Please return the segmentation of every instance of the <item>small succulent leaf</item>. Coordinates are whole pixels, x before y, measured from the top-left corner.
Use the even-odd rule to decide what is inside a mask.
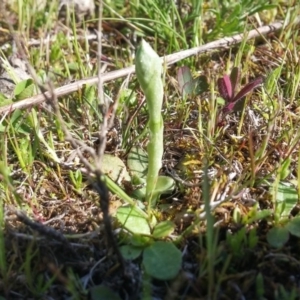
[[[194,89],[193,83],[192,85],[193,79],[190,69],[186,66],[183,66],[178,69],[177,76],[180,92],[182,95],[187,94],[189,94],[190,91],[188,90],[192,89],[192,93]]]
[[[289,239],[289,232],[287,228],[283,227],[272,227],[268,232],[266,238],[267,236],[267,240],[270,245],[275,248],[280,248],[284,246],[287,242]]]
[[[170,280],[174,278],[179,272],[181,268],[182,260],[182,255],[180,251],[173,243],[161,241],[155,242],[144,250],[143,259],[143,263],[146,273],[156,279],[161,280]]]
[[[118,208],[116,216],[119,222],[127,229],[133,233],[138,234],[145,234],[149,235],[150,233],[150,228],[147,220],[139,213],[135,207],[125,206],[123,206]]]
[[[195,95],[199,95],[207,91],[209,86],[208,84],[207,77],[205,75],[201,75],[193,80],[194,88],[194,93]]]
[[[232,87],[229,76],[228,75],[224,75],[223,78],[219,78],[217,82],[218,86],[219,92],[222,98],[227,102],[232,102]]]
[[[236,95],[233,99],[232,102],[234,102],[238,101],[243,98],[250,92],[252,91],[257,87],[263,83],[263,78],[261,77],[259,77],[257,78],[243,87]]]
[[[232,91],[233,95],[235,95],[238,83],[239,83],[241,74],[240,69],[238,67],[234,67],[231,72],[230,76],[230,80],[232,85]]]

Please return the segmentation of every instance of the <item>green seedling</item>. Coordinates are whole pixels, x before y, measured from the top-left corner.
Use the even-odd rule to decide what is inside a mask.
[[[144,272],[143,281],[152,278],[163,281],[167,280],[171,280],[175,278],[181,268],[182,263],[181,252],[176,247],[173,243],[162,241],[157,241],[152,243],[146,247],[142,247],[130,245],[125,245],[120,247],[120,250],[124,258],[131,261],[137,259],[142,255],[142,265]],[[94,287],[90,291],[92,300],[101,299],[110,299],[121,300],[120,296],[111,289],[103,285],[99,285]]]
[[[70,178],[74,186],[77,193],[81,194],[82,192],[82,174],[79,168],[78,170],[74,171],[76,172],[70,171],[69,176],[70,174]]]
[[[24,170],[29,170],[28,168],[32,163],[34,159],[34,144],[30,139],[31,128],[24,122],[24,118],[21,110],[17,110],[12,113],[10,120],[5,121],[4,124],[1,124],[0,129],[1,132],[7,132],[8,134],[10,143],[14,151],[18,158],[20,166]]]
[[[237,258],[241,259],[245,258],[245,249],[252,249],[256,246],[258,242],[258,238],[257,233],[255,228],[252,229],[247,232],[247,228],[243,226],[240,230],[233,234],[227,232],[226,239],[226,241],[233,255]]]
[[[14,97],[13,101],[18,101],[23,99],[28,98],[36,94],[36,90],[33,79],[29,78],[30,79],[22,80],[21,82],[17,83],[14,89]]]
[[[292,211],[298,203],[298,196],[297,189],[290,184],[287,184],[283,182],[275,182],[270,187],[272,193],[274,208],[270,209],[259,210],[258,205],[255,205],[248,213],[248,214],[242,217],[239,214],[237,208],[234,212],[233,216],[236,222],[241,223],[245,225],[265,219],[272,221],[274,225],[268,232],[266,237],[269,244],[275,248],[281,248],[287,243],[291,235],[298,237],[300,237],[300,216],[297,216],[290,218]]]
[[[133,260],[142,256],[142,264],[145,269],[146,274],[151,276],[153,278],[160,280],[171,280],[176,276],[181,268],[182,261],[181,252],[173,243],[166,241],[154,241],[155,236],[162,238],[166,238],[174,229],[174,223],[167,221],[165,221],[158,224],[154,229],[152,237],[145,238],[141,238],[141,236],[136,235],[132,236],[130,243],[120,247],[120,250],[124,258],[128,260]]]
[[[278,290],[275,291],[274,299],[277,300],[295,300],[299,298],[299,295],[297,290],[294,286],[290,291],[290,289],[286,290],[286,288],[282,285],[280,283]]]
[[[172,242],[164,241],[158,241],[155,239],[164,239],[168,238],[175,228],[175,224],[168,220],[157,223],[156,219],[152,218],[150,221],[141,215],[138,210],[137,210],[131,206],[126,206],[118,209],[117,216],[118,221],[126,228],[125,237],[126,243],[119,248],[124,258],[128,260],[133,260],[142,256],[142,264],[145,269],[145,273],[153,278],[160,280],[168,280],[172,279],[177,275],[181,268],[182,260],[181,253]],[[154,228],[151,231],[150,227]]]
[[[300,237],[300,216],[290,217],[291,212],[298,203],[298,194],[296,188],[291,185],[286,184],[282,182],[274,183],[272,187],[273,192],[274,212],[275,221],[274,227],[269,230],[267,234],[267,241],[272,247],[279,248],[283,247],[288,241],[291,235],[298,237]]]
[[[119,248],[125,260],[135,260],[142,256],[142,264],[145,270],[145,275],[160,280],[171,280],[177,275],[181,268],[182,262],[182,256],[180,251],[172,242],[166,241],[159,241],[156,239],[164,239],[168,238],[175,228],[175,224],[172,222],[167,220],[156,224],[156,219],[152,218],[149,222],[149,218],[145,218],[134,206],[126,206],[118,209],[117,214],[117,219],[125,228],[123,239],[126,242]],[[153,230],[150,229],[151,226]]]
[[[258,299],[266,299],[264,298],[263,298],[264,292],[265,294],[264,280],[263,276],[261,272],[259,272],[256,277],[255,281],[255,285],[256,297]]]
[[[28,170],[33,162],[37,157],[38,153],[46,156],[57,162],[60,161],[54,149],[53,141],[50,140],[50,143],[45,140],[44,135],[40,126],[40,121],[36,112],[33,108],[31,112],[25,115],[21,110],[17,109],[11,114],[10,119],[5,119],[0,126],[0,132],[7,132],[9,137],[9,141],[14,151],[18,158],[20,165],[23,170]],[[51,132],[49,134],[51,137]]]

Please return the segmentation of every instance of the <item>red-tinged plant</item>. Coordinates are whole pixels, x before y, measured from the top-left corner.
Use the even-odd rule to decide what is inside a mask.
[[[236,92],[237,86],[240,80],[240,70],[238,67],[234,67],[231,72],[230,76],[224,74],[223,78],[219,78],[217,82],[220,95],[225,101],[225,105],[222,110],[222,117],[230,113],[242,110],[244,106],[246,95],[257,87],[263,83],[263,78],[259,77],[255,79],[251,82],[246,85],[237,93]]]

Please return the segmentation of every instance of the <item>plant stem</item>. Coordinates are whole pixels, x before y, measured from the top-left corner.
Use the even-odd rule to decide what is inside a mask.
[[[146,191],[146,199],[150,209],[155,203],[153,197],[153,193],[155,189],[160,168],[162,164],[163,146],[163,121],[161,113],[163,98],[163,84],[161,76],[162,72],[162,62],[160,58],[147,42],[146,43],[143,39],[137,51],[136,58],[136,72],[138,80],[145,94],[148,107],[150,140],[147,148],[148,152],[148,167]]]

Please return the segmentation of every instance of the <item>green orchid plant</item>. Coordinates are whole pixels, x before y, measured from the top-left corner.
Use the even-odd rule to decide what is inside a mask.
[[[136,70],[137,78],[146,97],[147,106],[149,118],[148,122],[149,140],[147,150],[134,145],[129,152],[127,160],[127,166],[117,157],[110,157],[106,154],[103,161],[103,170],[106,175],[106,183],[111,191],[125,201],[129,205],[118,208],[116,216],[119,222],[124,225],[127,229],[136,234],[151,234],[151,229],[155,229],[158,225],[151,211],[154,206],[157,202],[162,194],[172,192],[175,186],[174,178],[158,175],[162,166],[162,158],[164,149],[163,130],[164,126],[161,112],[163,100],[162,61],[159,57],[147,42],[142,41],[137,51],[136,58]],[[133,188],[133,192],[125,192],[121,185],[124,181],[131,184]],[[119,185],[114,181],[122,169],[122,174],[127,173]],[[144,202],[147,203],[148,213],[145,212],[145,207]],[[167,226],[170,230],[172,227]]]
[[[162,61],[157,54],[146,41],[142,40],[136,55],[136,76],[145,95],[148,108],[149,141],[146,154],[141,148],[133,147],[128,158],[128,167],[138,183],[144,183],[146,187],[137,191],[138,198],[145,199],[149,207],[153,207],[162,193],[169,192],[173,190],[175,183],[172,178],[165,176],[158,176],[162,165],[162,159],[164,147],[163,144],[163,130],[164,126],[161,112],[162,108],[163,98]]]
[[[149,140],[146,152],[142,147],[133,146],[127,158],[128,175],[133,186],[143,184],[143,187],[134,191],[130,196],[120,189],[115,190],[115,185],[109,185],[110,181],[105,181],[111,190],[119,191],[118,195],[122,197],[129,205],[119,207],[116,214],[117,219],[124,227],[128,233],[128,237],[125,233],[123,238],[127,239],[126,243],[121,246],[120,250],[124,258],[130,260],[134,259],[138,257],[142,257],[142,264],[147,275],[160,280],[168,280],[173,279],[181,269],[182,261],[181,251],[171,242],[158,240],[167,238],[175,229],[175,224],[168,220],[159,222],[152,212],[152,208],[159,199],[160,195],[164,193],[171,192],[175,186],[175,181],[170,177],[158,175],[162,165],[163,148],[163,130],[164,126],[161,112],[163,100],[162,61],[147,42],[142,41],[137,51],[136,60],[136,72],[137,78],[146,97],[149,118],[148,120]],[[142,200],[147,202],[148,213],[144,211],[145,208],[142,202],[137,200]],[[136,203],[130,198],[137,199]]]

